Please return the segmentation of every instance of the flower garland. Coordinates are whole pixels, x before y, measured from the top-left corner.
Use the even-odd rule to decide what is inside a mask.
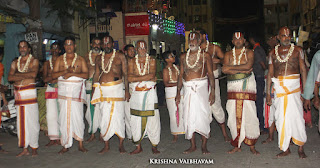
[[[239,59],[237,64],[236,59],[235,47],[232,49],[233,53],[234,65],[240,65],[240,63],[242,56],[245,52],[246,48],[244,47],[243,47],[239,56]]]
[[[49,62],[51,70],[53,70],[52,57],[49,59]]]
[[[292,42],[291,45],[287,55],[284,59],[281,59],[278,52],[278,48],[280,45],[279,44],[275,46],[275,54],[277,58],[278,61],[282,63],[285,62],[287,62],[291,56],[294,50],[294,45]]]
[[[205,52],[208,52],[209,42],[207,39],[206,43],[207,41]]]
[[[197,58],[194,64],[192,65],[190,65],[188,60],[189,58],[190,53],[190,49],[188,49],[186,56],[186,62],[187,66],[191,69],[195,67],[197,65],[200,58],[201,48],[199,47],[197,55]]]
[[[168,67],[169,73],[169,83],[175,83],[178,81],[173,81],[172,78],[172,72],[170,67]],[[180,73],[179,70],[175,64],[173,64],[173,66],[176,70],[177,74],[177,77]]]
[[[66,68],[68,69],[69,67],[67,64],[66,57],[66,53],[64,53],[63,58],[64,63]],[[74,67],[75,61],[76,63],[77,55],[75,52],[74,55],[75,55],[73,60],[72,63],[71,67]]]
[[[138,55],[135,56],[135,60],[138,71],[140,76],[142,76],[146,74],[147,69],[149,62],[149,56],[150,58],[149,54],[146,54],[146,60],[144,66],[143,72],[141,72],[141,70],[140,66],[138,62]]]
[[[90,64],[91,66],[95,66],[95,64],[92,60],[92,50],[90,50],[89,54],[89,58]],[[102,51],[100,51],[98,55],[102,54]]]
[[[18,70],[18,71],[22,73],[27,71],[28,68],[31,60],[32,56],[30,53],[29,56],[23,69],[21,71],[20,63],[22,56],[19,56],[17,64]]]
[[[108,64],[107,65],[107,66],[104,65],[104,60],[105,52],[102,53],[101,61],[103,61],[101,63],[103,72],[105,73],[109,73],[110,72],[114,57],[115,57],[116,50],[114,49],[113,48],[113,53],[109,60]],[[107,67],[108,65],[108,68],[106,72],[106,66]]]

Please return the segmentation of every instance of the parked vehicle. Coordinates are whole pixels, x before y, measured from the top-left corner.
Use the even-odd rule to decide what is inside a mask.
[[[17,136],[17,111],[14,105],[15,100],[13,99],[9,101],[7,106],[3,106],[1,112],[1,127],[4,132],[7,132],[13,136]]]

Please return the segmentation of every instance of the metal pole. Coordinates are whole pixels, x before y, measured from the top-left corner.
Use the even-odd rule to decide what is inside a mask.
[[[279,0],[277,0],[277,7],[276,5],[277,11],[277,17],[278,31],[280,28],[280,10],[279,12],[280,9],[279,4]]]
[[[97,38],[98,36],[98,14],[97,7],[97,3],[95,0],[95,8],[96,12],[95,21],[95,34]]]

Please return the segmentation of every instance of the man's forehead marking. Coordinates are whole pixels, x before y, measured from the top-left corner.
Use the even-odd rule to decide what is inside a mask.
[[[236,39],[240,39],[242,35],[242,33],[240,32],[235,32],[234,35]]]

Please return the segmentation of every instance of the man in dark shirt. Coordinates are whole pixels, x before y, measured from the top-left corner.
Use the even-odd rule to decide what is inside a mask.
[[[254,58],[253,71],[255,76],[257,93],[256,96],[257,96],[256,101],[257,114],[259,121],[260,124],[259,124],[261,132],[266,132],[266,130],[264,127],[263,105],[264,101],[263,98],[264,98],[263,94],[264,94],[265,83],[264,78],[266,67],[266,54],[264,50],[260,45],[256,37],[253,36],[248,39],[253,47],[254,54]]]

